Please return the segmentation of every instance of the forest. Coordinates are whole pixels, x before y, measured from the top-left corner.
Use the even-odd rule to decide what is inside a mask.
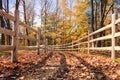
[[[70,42],[76,40],[81,37],[85,36],[87,33],[89,29],[91,33],[103,27],[111,22],[111,16],[110,16],[115,10],[119,15],[120,11],[120,7],[119,9],[120,4],[119,0],[105,0],[107,1],[101,0],[92,0],[91,2],[87,0],[57,0],[53,1],[49,0],[37,0],[39,1],[33,0],[18,0],[20,12],[20,19],[29,26],[34,28],[39,27],[41,28],[41,43],[42,45],[46,37],[49,41],[49,44],[62,44]],[[15,0],[1,0],[0,9],[12,15],[14,15]],[[12,29],[13,24],[10,20],[3,17],[0,17],[1,21],[1,27],[3,28]],[[7,44],[7,45],[11,44],[11,37],[3,34],[1,34],[1,37],[0,44]],[[30,31],[24,28],[19,28],[19,33],[29,35],[35,36],[36,35],[34,32],[30,32]],[[34,45],[34,42],[26,41],[21,41],[22,39],[20,41],[19,45]],[[108,29],[108,31],[101,33],[98,35],[97,35],[93,37],[102,36],[106,34],[109,34],[110,31]],[[107,42],[106,45],[110,45],[108,40],[108,44]],[[97,46],[101,46],[100,42]],[[102,44],[103,45],[106,43]]]

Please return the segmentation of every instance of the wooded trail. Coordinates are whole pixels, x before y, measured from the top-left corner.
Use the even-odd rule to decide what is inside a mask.
[[[88,54],[73,52],[51,52],[44,54],[46,53],[41,53],[41,54],[36,56],[35,53],[31,53],[31,52],[29,53],[25,53],[19,54],[18,58],[20,59],[19,63],[15,64],[10,64],[10,55],[1,56],[0,58],[4,58],[4,60],[2,61],[0,61],[0,80],[37,80],[74,80],[111,80],[119,80],[120,78],[120,63],[114,62],[107,57],[95,55],[89,54],[88,56]],[[8,60],[5,62],[3,61]]]

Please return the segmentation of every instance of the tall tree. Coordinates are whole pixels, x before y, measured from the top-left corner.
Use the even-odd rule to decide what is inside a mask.
[[[112,9],[114,2],[114,0],[108,0],[110,1],[106,0],[91,0],[91,17],[92,15],[91,20],[91,27],[92,31],[94,31],[103,27],[104,27],[107,17],[107,16]],[[99,46],[103,45],[101,43],[103,42],[99,41],[97,42],[97,46],[101,47]],[[99,35],[99,37],[106,35],[105,34],[105,32],[101,32]],[[92,37],[94,38],[97,36],[95,35]],[[94,6],[95,4],[95,8]]]
[[[27,24],[29,27],[33,27],[34,23],[35,13],[34,7],[35,9],[35,0],[22,0],[23,4],[24,17],[24,21],[26,25]],[[26,35],[29,36],[29,31],[26,27]],[[27,40],[27,43],[29,47],[30,45],[30,40]]]
[[[75,25],[73,26],[75,26],[77,30],[76,31],[78,32],[74,33],[79,37],[80,36],[81,37],[86,35],[87,33],[87,31],[89,27],[87,20],[87,17],[86,10],[88,6],[88,0],[84,0],[84,2],[82,2],[78,0],[76,0],[74,8],[75,9],[74,16],[75,16],[74,21]]]
[[[53,9],[52,5],[52,1],[50,0],[40,0],[40,12],[41,24],[41,28],[43,32],[42,32],[44,39],[43,37],[44,41],[45,44],[46,38],[50,35],[47,35],[47,33],[50,28],[48,27],[50,27],[48,21],[48,16],[52,14],[50,13],[54,10],[51,9]]]
[[[5,9],[6,13],[9,13],[9,0],[5,0]],[[11,30],[12,29],[10,25],[10,20],[9,19],[5,19],[7,25],[7,29]],[[7,44],[10,45],[11,43],[11,36],[9,35],[7,35],[6,41],[7,39]]]
[[[27,18],[26,8],[26,4],[25,0],[21,0],[23,1],[23,5],[24,15],[24,20],[26,25],[28,25]],[[26,30],[26,35],[29,36],[29,33],[27,27]],[[29,47],[30,45],[30,40],[27,40],[27,43]]]
[[[95,0],[91,0],[91,24],[92,32],[96,31],[95,30],[94,25],[94,2],[93,1]]]
[[[0,16],[0,21],[1,25],[0,26],[3,28],[5,28],[5,24],[3,16]],[[1,34],[1,44],[4,45],[5,43],[5,35],[3,34]],[[2,11],[3,7],[3,2],[4,1],[0,0],[0,8]]]

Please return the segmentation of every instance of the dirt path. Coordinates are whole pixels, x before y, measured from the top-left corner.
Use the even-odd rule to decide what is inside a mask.
[[[26,80],[33,79],[38,79],[39,77],[39,80],[64,80],[62,79],[67,80],[108,80],[112,79],[101,70],[87,62],[82,58],[80,57],[82,56],[76,55],[72,53],[56,52],[58,53],[53,53],[53,54],[50,58],[46,60],[46,64],[43,64],[45,65],[34,70],[36,71],[32,73],[33,74],[28,75],[24,78],[26,78]],[[120,76],[115,78],[119,80],[120,78]]]
[[[15,73],[8,75],[10,76],[3,77],[5,78],[0,78],[0,80],[17,80],[15,79],[22,80],[120,80],[120,63],[113,63],[113,62],[109,60],[104,57],[93,55],[84,54],[80,53],[62,52],[51,52],[47,54],[43,54],[43,57],[37,57],[36,62],[36,63],[31,64],[30,65],[23,68],[20,67],[20,64],[16,67],[16,65],[13,69],[17,68],[15,69],[17,70],[13,72]],[[21,66],[24,66],[23,63]],[[34,59],[36,58],[32,58],[30,59]],[[40,58],[42,59],[37,59]]]

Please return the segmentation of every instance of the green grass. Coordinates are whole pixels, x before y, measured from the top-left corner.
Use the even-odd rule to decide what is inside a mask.
[[[86,51],[83,49],[81,49],[80,52],[83,53]]]
[[[10,51],[0,51],[0,56],[10,53]]]
[[[120,58],[116,58],[115,61],[116,62],[120,62]]]

